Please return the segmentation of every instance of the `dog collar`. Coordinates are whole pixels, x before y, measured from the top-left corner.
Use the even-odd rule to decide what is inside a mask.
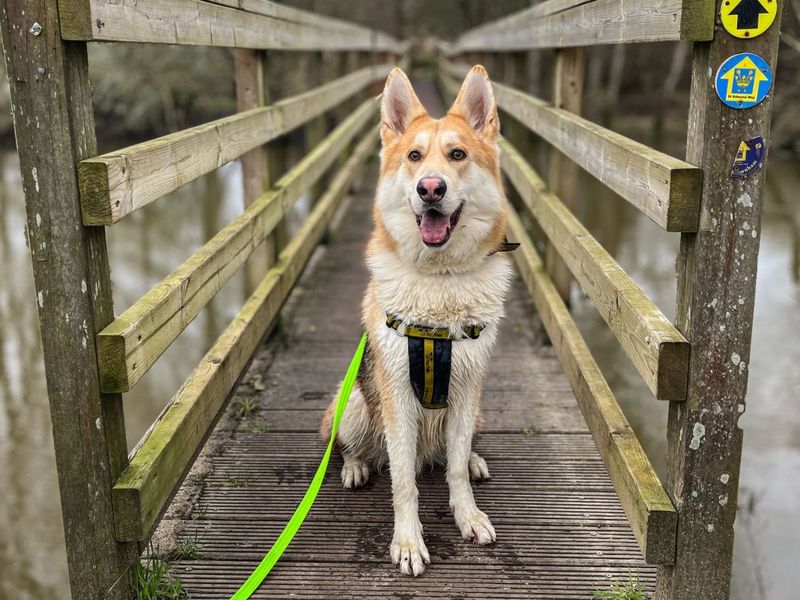
[[[520,243],[513,242],[509,242],[505,237],[502,243],[496,248],[489,252],[487,256],[490,256],[496,253],[505,252],[512,252],[517,249],[520,245]]]
[[[454,332],[447,328],[436,328],[422,325],[406,324],[397,316],[387,313],[386,325],[401,335],[406,337],[408,342],[409,368],[410,382],[416,396],[422,406],[428,409],[440,409],[447,408],[451,370],[452,342],[467,339],[477,339],[485,326],[477,324],[464,326],[459,332]]]

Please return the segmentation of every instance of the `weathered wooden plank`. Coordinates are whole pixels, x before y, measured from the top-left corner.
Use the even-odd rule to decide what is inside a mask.
[[[473,564],[453,565],[437,560],[423,578],[401,577],[387,566],[385,559],[380,561],[358,560],[292,564],[272,571],[268,582],[253,596],[259,600],[291,599],[296,600],[344,599],[395,600],[399,599],[452,600],[456,598],[475,600],[589,600],[598,589],[607,589],[613,580],[626,581],[631,569],[630,564],[592,564],[586,565],[546,564],[542,565],[513,561],[507,564],[491,559],[496,551],[492,548],[486,551],[487,559]],[[226,561],[198,560],[177,562],[176,570],[194,600],[214,600],[230,597],[250,574],[254,563],[242,561]],[[648,591],[653,587],[653,574],[648,570],[641,577],[641,586]],[[357,530],[365,540],[365,545],[370,545],[370,530],[365,526]],[[458,544],[446,546],[456,552]]]
[[[478,27],[461,35],[449,49],[450,53],[462,53],[470,51],[503,51],[555,47],[569,47],[604,44],[689,40],[696,41],[713,39],[714,3],[707,0],[550,0],[506,17]]]
[[[250,255],[266,238],[296,199],[333,164],[339,153],[363,128],[365,123],[375,115],[378,101],[370,99],[334,130],[328,138],[278,181],[273,189],[265,194],[138,301],[100,332],[97,337],[98,353],[102,390],[127,391],[136,383]]]
[[[740,39],[720,32],[711,43],[694,46],[686,159],[704,168],[700,230],[694,235],[683,235],[677,263],[677,325],[692,343],[687,401],[669,408],[667,443],[667,487],[679,512],[676,564],[671,568],[658,569],[657,600],[726,600],[729,596],[743,434],[738,422],[746,407],[756,281],[766,170],[764,166],[745,179],[730,178],[730,161],[742,139],[762,135],[768,149],[773,92],[756,106],[747,110],[732,110],[719,101],[713,87],[715,70],[729,55],[752,51],[765,59],[775,73],[780,36],[781,12],[790,3],[780,2],[774,23],[765,33],[753,39]]]
[[[514,210],[508,208],[511,236],[522,244],[515,254],[517,266],[533,298],[545,327],[558,354],[590,430],[610,476],[646,561],[652,564],[670,564],[674,561],[677,514],[644,452],[555,287],[547,275],[533,244]]]
[[[586,58],[584,48],[559,48],[556,52],[553,80],[553,104],[556,109],[564,110],[578,116],[581,111]],[[578,165],[562,154],[558,149],[551,146],[548,163],[549,168],[548,179],[550,190],[561,199],[565,206],[576,214],[580,214],[578,205],[579,179]],[[570,306],[570,295],[573,278],[570,270],[555,250],[552,241],[548,241],[548,247],[545,258],[548,273],[566,305]]]
[[[269,106],[257,108],[99,156],[81,161],[78,168],[84,223],[88,225],[107,225],[115,223],[125,216],[189,182],[286,133],[330,109],[363,89],[372,82],[384,78],[392,65],[384,64],[364,68],[312,90],[283,100]]]
[[[656,398],[666,400],[680,401],[685,400],[690,346],[684,337],[632,280],[612,257],[591,235],[575,216],[551,193],[533,169],[507,141],[501,140],[501,166],[521,196],[524,203],[548,237],[610,328]]]
[[[378,131],[375,127],[360,142],[345,166],[339,171],[327,190],[297,234],[281,253],[275,266],[269,270],[263,282],[248,300],[240,313],[220,337],[173,399],[133,456],[130,463],[113,488],[114,510],[117,539],[142,541],[149,533],[164,505],[190,464],[192,458],[244,368],[300,275],[308,259],[322,236],[332,215],[354,179],[374,152],[378,139]]]
[[[511,87],[494,83],[496,101],[501,109],[517,119],[622,197],[667,231],[691,232],[698,230],[700,191],[702,183],[702,171],[687,162],[674,158],[582,118],[567,110],[560,109]],[[444,62],[446,72],[458,77],[464,76],[469,68],[465,65]]]
[[[138,0],[134,3],[103,0],[58,0],[63,38],[69,40],[109,42],[141,42],[232,47],[241,48],[295,50],[347,50],[398,51],[400,44],[389,35],[340,20],[325,18],[263,0],[222,1],[212,2],[201,0]]]
[[[39,0],[1,0],[0,24],[27,217],[26,236],[32,259],[36,296],[29,301],[37,303],[65,538],[72,598],[124,600],[133,595],[126,573],[139,554],[135,544],[118,544],[114,536],[111,495],[111,484],[127,462],[127,450],[121,396],[101,394],[93,335],[114,317],[105,230],[82,228],[76,162],[96,152],[95,126],[92,108],[86,45],[65,43],[61,39],[57,13],[52,3]],[[36,35],[31,30],[33,23],[41,27]]]

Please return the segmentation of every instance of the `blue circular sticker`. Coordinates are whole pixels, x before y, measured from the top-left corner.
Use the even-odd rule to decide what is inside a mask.
[[[751,53],[740,53],[730,57],[723,62],[716,73],[715,84],[717,94],[724,104],[736,109],[745,109],[750,108],[761,102],[770,90],[772,82],[772,72],[767,62],[757,54]]]

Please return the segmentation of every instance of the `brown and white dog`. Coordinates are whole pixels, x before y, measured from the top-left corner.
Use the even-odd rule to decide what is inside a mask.
[[[395,527],[389,555],[405,574],[421,575],[430,561],[419,518],[416,477],[425,464],[446,463],[446,477],[454,519],[464,539],[480,544],[492,544],[497,537],[489,518],[476,505],[469,479],[489,478],[486,462],[471,449],[478,416],[480,396],[510,280],[511,266],[505,255],[494,253],[504,242],[506,230],[505,199],[500,177],[498,145],[499,123],[491,83],[483,66],[474,66],[466,77],[456,101],[443,119],[430,118],[402,70],[394,68],[387,80],[382,98],[381,131],[382,145],[380,177],[374,207],[374,230],[365,255],[372,276],[363,303],[363,322],[369,338],[356,389],[352,393],[336,439],[343,456],[342,482],[345,488],[364,486],[371,473],[389,462],[392,484]],[[388,313],[407,323],[458,331],[475,324],[485,327],[477,338],[452,341],[450,384],[446,410],[429,410],[422,406],[410,384],[408,341],[385,323]],[[322,423],[322,438],[329,439],[333,404]]]

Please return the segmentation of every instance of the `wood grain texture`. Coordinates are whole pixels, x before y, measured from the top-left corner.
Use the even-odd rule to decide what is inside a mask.
[[[127,391],[141,378],[160,356],[272,231],[288,209],[334,162],[340,153],[374,115],[377,109],[377,100],[369,99],[299,163],[287,173],[265,194],[138,301],[100,332],[97,337],[102,390]]]
[[[719,31],[713,42],[694,46],[687,144],[687,160],[704,168],[700,228],[696,234],[683,234],[677,264],[678,282],[676,323],[692,344],[686,403],[670,406],[667,441],[667,487],[679,512],[678,541],[675,567],[659,569],[657,600],[727,600],[730,591],[732,555],[743,436],[739,421],[746,407],[757,268],[766,170],[765,165],[745,179],[730,179],[730,162],[741,140],[762,135],[769,149],[773,91],[759,105],[747,110],[733,110],[722,104],[714,92],[713,77],[719,64],[734,53],[753,52],[764,58],[775,73],[777,61],[782,11],[788,3],[781,2],[774,24],[763,34],[751,40],[738,39]]]
[[[714,3],[707,0],[549,0],[533,7],[481,26],[462,34],[448,50],[452,53],[462,53],[472,51],[507,51],[555,47],[559,48],[592,45],[643,42],[690,40],[695,41],[713,39]]]
[[[173,399],[134,454],[128,467],[113,488],[117,538],[121,540],[143,540],[148,536],[162,509],[178,485],[232,389],[301,273],[351,182],[374,153],[378,140],[378,128],[373,128],[359,143],[345,165],[339,171],[301,228],[283,251],[260,285],[231,324],[220,337]]]
[[[581,114],[586,59],[584,48],[558,48],[556,52],[553,80],[553,107],[577,115]],[[578,165],[555,148],[551,146],[548,163],[549,171],[548,175],[549,189],[560,198],[566,207],[576,215],[580,215],[578,200],[580,176]],[[548,241],[545,262],[548,274],[565,303],[569,307],[573,277],[568,267],[560,257],[552,242]]]
[[[401,47],[397,40],[386,34],[340,20],[326,18],[264,0],[222,0],[215,2],[200,0],[137,0],[133,2],[112,2],[108,0],[58,0],[63,35],[66,40],[109,42],[140,42],[233,47],[239,48],[297,50],[323,50],[400,51]]]
[[[517,266],[533,298],[540,316],[560,359],[582,411],[646,561],[653,564],[670,564],[674,561],[677,515],[655,472],[584,341],[558,291],[548,276],[531,240],[513,209],[509,208],[509,221],[511,237],[522,244],[515,254]]]
[[[687,162],[674,158],[582,118],[567,110],[559,109],[522,91],[494,82],[495,97],[500,108],[521,122],[622,197],[667,231],[693,232],[698,228],[702,171]],[[462,78],[469,68],[465,65],[443,62],[446,73]]]
[[[88,225],[110,225],[136,210],[191,181],[292,130],[335,106],[386,75],[392,65],[383,64],[364,68],[307,92],[277,102],[269,106],[253,109],[113,152],[81,161],[78,168],[84,223]]]
[[[685,400],[689,357],[689,344],[675,327],[631,279],[613,258],[591,235],[572,213],[549,191],[533,169],[507,141],[501,140],[501,167],[520,195],[525,206],[537,221],[610,328],[656,398],[666,400],[680,401]]]
[[[128,460],[121,395],[101,393],[93,336],[114,317],[105,230],[81,227],[78,180],[75,166],[79,160],[97,152],[92,106],[86,45],[62,42],[55,3],[44,0],[3,0],[0,4],[0,29],[10,87],[11,103],[27,217],[26,235],[31,254],[36,293],[29,301],[37,304],[60,496],[71,596],[88,600],[123,600],[131,597],[131,583],[126,573],[139,554],[136,545],[116,543],[113,530],[111,485]],[[35,37],[29,31],[33,22],[41,24],[41,33]]]

